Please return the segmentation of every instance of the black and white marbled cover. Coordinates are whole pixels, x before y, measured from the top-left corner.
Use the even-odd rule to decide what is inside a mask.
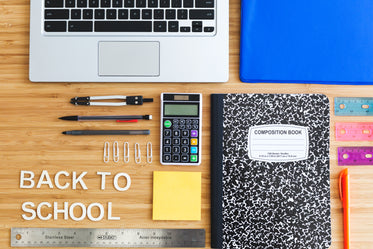
[[[329,248],[331,241],[330,197],[329,144],[329,102],[326,96],[319,94],[226,94],[223,101],[222,172],[222,249],[262,249],[276,249]],[[248,155],[248,133],[250,126],[280,124],[303,126],[308,127],[309,141],[309,154],[307,160],[288,162],[268,162],[251,160]]]

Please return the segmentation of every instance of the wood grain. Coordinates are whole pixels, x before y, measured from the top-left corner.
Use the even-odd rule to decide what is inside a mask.
[[[28,79],[29,11],[29,0],[0,0],[0,152],[0,248],[10,248],[10,228],[18,226],[29,227],[117,227],[130,228],[134,227],[173,228],[205,228],[207,232],[207,249],[210,242],[210,166],[209,162],[210,134],[210,113],[209,94],[214,93],[322,93],[328,96],[333,107],[333,98],[339,96],[371,96],[373,86],[346,86],[295,84],[245,84],[240,82],[238,77],[240,16],[240,0],[230,0],[230,82],[223,84],[196,84],[112,83],[31,83]],[[203,119],[203,160],[201,166],[191,168],[187,167],[163,166],[159,164],[159,97],[162,92],[200,92],[204,94]],[[201,171],[203,176],[202,203],[202,220],[197,222],[155,221],[151,220],[152,202],[152,173],[156,170],[191,171]],[[358,249],[373,248],[373,167],[351,167],[351,248]],[[24,221],[21,217],[21,206],[24,201],[43,202],[81,202],[85,204],[112,201],[114,215],[121,217],[121,221],[106,221],[94,222],[87,220],[76,222],[60,218],[56,221]],[[87,170],[86,183],[90,189],[64,190],[43,188],[26,190],[19,187],[20,170],[30,170],[39,175],[42,170],[46,170],[53,175],[60,170],[82,172]],[[373,117],[359,118],[342,118],[331,115],[331,198],[333,249],[342,248],[342,209],[338,194],[337,177],[342,168],[337,166],[336,147],[348,144],[335,141],[333,130],[335,121],[373,121]],[[135,108],[77,107],[69,104],[69,98],[80,95],[105,95],[116,94],[131,95],[142,94],[147,97],[153,97],[156,102]],[[108,122],[71,123],[58,120],[57,117],[67,115],[101,115],[108,114],[152,114],[155,118],[151,121],[142,121],[137,124],[119,124]],[[62,130],[85,128],[114,129],[119,127],[132,128],[150,128],[151,136],[121,137],[68,137],[61,134]],[[124,140],[131,143],[131,163],[106,164],[102,162],[103,145],[105,141],[120,141],[122,149]],[[106,191],[100,190],[99,178],[95,177],[96,171],[125,172],[132,176],[132,186],[128,192],[116,192],[111,183],[113,176],[109,177]],[[133,144],[139,142],[144,156],[145,145],[149,140],[153,143],[154,162],[150,164],[144,163],[136,165],[133,160]],[[355,142],[347,145],[372,145],[367,142]],[[43,209],[44,214],[49,209]]]

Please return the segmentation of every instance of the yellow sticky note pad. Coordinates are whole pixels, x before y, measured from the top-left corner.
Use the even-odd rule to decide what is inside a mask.
[[[178,172],[156,171],[154,172],[153,187],[153,220],[201,220],[201,172]]]

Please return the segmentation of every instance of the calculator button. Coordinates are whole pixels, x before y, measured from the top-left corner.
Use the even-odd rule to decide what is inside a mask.
[[[188,153],[189,151],[189,147],[187,146],[182,146],[181,148],[181,152],[184,153]]]
[[[198,137],[198,131],[196,130],[191,130],[191,137]]]
[[[180,135],[180,131],[178,130],[174,130],[173,133],[174,138],[175,137],[179,137]]]
[[[179,124],[179,120],[178,119],[174,119],[173,122],[175,124]]]
[[[189,131],[187,130],[183,130],[182,132],[182,136],[185,137],[189,137]]]
[[[169,146],[165,146],[164,149],[164,153],[171,153],[171,147]]]
[[[188,119],[187,121],[186,119],[186,124],[189,125],[192,123],[192,120]]]
[[[164,120],[164,125],[166,128],[170,128],[172,126],[172,122],[170,120],[166,120],[165,122]]]
[[[175,162],[179,162],[180,160],[180,155],[176,154],[178,155],[173,155],[172,157],[172,161]]]
[[[169,154],[165,154],[163,157],[163,161],[166,162],[171,162],[171,155]]]
[[[198,130],[198,125],[193,125],[192,128],[196,130]]]
[[[166,129],[165,131],[164,129],[164,136],[166,137],[170,137],[171,135],[171,130],[170,129]]]
[[[194,138],[192,139],[191,140],[191,145],[198,145],[198,139]]]
[[[198,123],[198,119],[194,119],[196,120],[193,120],[192,124],[194,125],[198,125],[199,121]]]
[[[186,122],[183,118],[181,121],[180,119],[180,124],[183,125],[185,125],[185,121]]]
[[[174,146],[173,149],[173,153],[177,153],[176,154],[180,153],[180,147],[176,146]]]
[[[183,130],[184,128],[185,130],[185,125],[180,125],[179,128]]]
[[[167,138],[165,139],[164,140],[164,145],[171,145],[171,139]]]
[[[198,156],[196,155],[191,155],[190,160],[192,162],[198,162]]]
[[[181,157],[181,161],[184,162],[189,162],[189,156],[187,155],[182,155]]]
[[[173,125],[174,129],[179,129],[179,125],[175,124],[174,123],[174,127]]]
[[[192,154],[197,154],[198,152],[198,151],[197,147],[193,146],[192,145],[191,149],[190,149]]]
[[[174,138],[173,141],[174,146],[175,145],[179,145],[180,143],[180,139],[178,138]]]
[[[187,138],[183,138],[182,141],[182,145],[189,145],[189,139]]]
[[[192,125],[186,125],[186,128],[190,130],[191,128],[192,130]]]

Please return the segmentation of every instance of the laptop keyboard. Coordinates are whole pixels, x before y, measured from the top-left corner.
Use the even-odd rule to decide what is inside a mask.
[[[132,32],[179,33],[210,34],[214,32],[216,24],[215,18],[216,14],[216,7],[215,0],[44,0],[44,28],[45,32]]]

